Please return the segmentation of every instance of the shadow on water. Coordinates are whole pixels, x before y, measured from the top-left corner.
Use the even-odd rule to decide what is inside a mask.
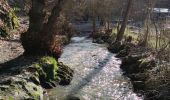
[[[107,64],[110,60],[113,55],[112,55],[108,53],[106,57],[105,56],[105,60],[104,58],[103,60],[99,62],[99,64],[95,66],[93,71],[92,71],[86,76],[74,87],[73,86],[70,92],[69,90],[69,93],[66,98],[66,100],[68,100],[68,98],[73,96],[74,95],[75,95],[85,86],[90,82],[92,81],[93,77],[95,77]]]

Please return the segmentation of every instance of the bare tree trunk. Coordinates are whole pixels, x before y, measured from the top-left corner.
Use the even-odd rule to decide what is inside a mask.
[[[42,54],[42,55],[46,54],[51,55],[57,58],[60,56],[61,52],[61,47],[60,43],[56,41],[55,32],[53,31],[56,27],[55,28],[57,19],[58,18],[62,9],[62,5],[63,5],[65,0],[58,0],[55,6],[52,11],[51,15],[49,18],[46,16],[48,16],[46,11],[45,4],[49,1],[43,0],[32,0],[32,7],[30,11],[30,24],[29,28],[27,32],[22,34],[21,37],[22,44],[25,50],[25,54],[31,55],[36,54]],[[47,17],[48,19],[47,21]]]
[[[39,32],[42,30],[45,18],[45,11],[44,13],[45,1],[43,0],[32,0],[32,5],[31,9],[29,13],[30,18],[29,19],[30,23],[28,31],[22,34],[21,37],[22,44],[25,50],[25,54],[28,53],[26,54],[30,54],[34,52],[34,51],[37,52],[38,52],[38,48],[40,43],[40,37]]]
[[[121,27],[117,35],[116,41],[121,41],[123,37],[126,27],[129,17],[131,9],[133,4],[133,0],[129,0],[128,3],[126,11],[124,17],[123,21],[121,25]]]
[[[109,30],[110,29],[110,25],[109,21],[106,21],[106,30]]]
[[[158,50],[158,34],[159,36],[158,32],[158,28],[156,24],[156,21],[154,19],[153,23],[155,28],[156,34],[156,41],[155,41],[156,43],[155,48],[157,52]]]
[[[43,30],[47,35],[47,32],[55,30],[56,26],[56,24],[57,20],[60,15],[61,10],[62,12],[62,7],[66,1],[67,0],[58,0],[57,4],[55,5],[52,11],[51,15],[48,19],[48,23],[44,25]],[[52,34],[54,33],[53,31]]]
[[[148,37],[149,39],[148,35],[149,36],[150,25],[149,25],[151,21],[151,14],[155,4],[156,4],[156,0],[149,0],[148,2],[147,13],[145,23],[146,31],[144,35],[144,39],[141,44],[143,46],[147,46],[148,42]]]
[[[43,0],[32,0],[32,7],[29,13],[30,20],[29,18],[30,23],[28,31],[31,32],[38,32],[42,29],[44,22],[45,18],[46,14],[45,16],[46,12],[44,10],[45,5],[45,1]]]
[[[122,6],[121,9],[120,15],[118,19],[118,20],[117,24],[118,22],[117,29],[117,34],[119,32],[120,28],[121,21],[120,18],[122,17],[124,9],[123,8]]]
[[[104,18],[100,18],[100,26],[104,26]]]
[[[162,37],[162,31],[161,33],[162,29],[160,32],[159,39],[159,47],[161,47],[161,43]]]
[[[148,38],[150,31],[150,26],[149,28],[150,24],[149,26],[150,19],[150,15],[148,19],[147,17],[147,21],[145,22],[146,26],[146,33],[145,31],[144,39],[142,43],[142,46],[146,46],[148,42]]]

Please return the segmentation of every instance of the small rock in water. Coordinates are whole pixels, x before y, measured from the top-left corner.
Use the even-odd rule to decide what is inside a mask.
[[[98,56],[96,55],[92,55],[92,57]]]

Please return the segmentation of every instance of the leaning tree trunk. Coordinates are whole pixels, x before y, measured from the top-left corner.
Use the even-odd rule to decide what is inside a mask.
[[[128,3],[126,11],[124,17],[123,22],[122,22],[120,30],[118,32],[117,36],[116,41],[121,41],[123,37],[126,27],[129,17],[132,6],[133,2],[133,0],[129,0]]]
[[[21,37],[22,44],[25,50],[25,53],[23,54],[30,55],[35,55],[33,54],[40,55],[38,54],[45,55],[51,55],[57,58],[60,56],[61,52],[61,46],[60,44],[55,37],[56,33],[56,32],[52,31],[56,28],[56,23],[57,19],[59,16],[62,9],[62,6],[64,2],[64,0],[57,0],[57,2],[53,9],[51,14],[49,18],[48,19],[47,10],[48,9],[44,8],[48,6],[46,5],[48,1],[46,0],[32,0],[32,7],[29,13],[30,19],[30,23],[28,31],[22,34]]]

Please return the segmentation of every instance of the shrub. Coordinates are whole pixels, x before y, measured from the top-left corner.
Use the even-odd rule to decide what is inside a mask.
[[[149,71],[148,72],[149,77],[147,78],[146,85],[146,89],[148,93],[148,95],[149,95],[156,99],[163,100],[167,100],[169,98],[170,92],[170,64],[166,63],[159,65],[151,70]]]

